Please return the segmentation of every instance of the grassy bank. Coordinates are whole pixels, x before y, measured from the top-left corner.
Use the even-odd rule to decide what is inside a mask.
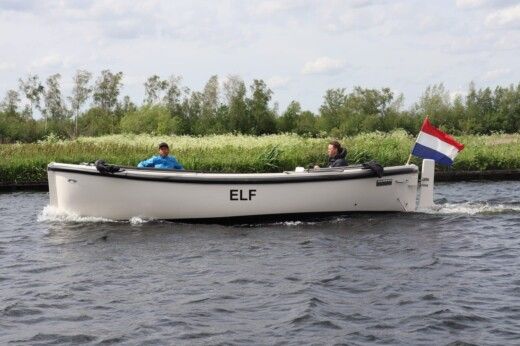
[[[102,158],[111,163],[123,165],[135,165],[140,161],[156,153],[156,145],[163,140],[169,143],[171,151],[187,169],[218,172],[273,172],[293,169],[297,166],[306,166],[310,164],[325,164],[327,139],[303,138],[295,135],[245,136],[224,135],[201,137],[178,136],[172,137],[163,136],[157,137],[142,135],[115,135],[99,137],[84,137],[69,141],[50,140],[31,144],[0,144],[0,183],[46,182],[46,166],[50,161],[73,163],[87,162]],[[466,145],[466,149],[458,156],[453,169],[460,170],[520,169],[520,134],[515,135],[463,136],[456,138]],[[388,134],[380,133],[365,134],[343,139],[342,143],[347,147],[349,163],[360,163],[374,158],[384,165],[394,165],[403,164],[407,160],[414,138],[401,131],[396,131]],[[414,159],[414,163],[419,163],[419,159]]]

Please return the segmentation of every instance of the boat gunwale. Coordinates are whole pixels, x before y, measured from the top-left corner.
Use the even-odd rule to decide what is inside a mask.
[[[143,174],[139,174],[139,169],[133,168],[124,168],[124,170],[119,172],[102,174],[96,170],[92,169],[87,170],[67,167],[57,167],[52,165],[60,163],[50,163],[47,168],[48,171],[73,173],[77,174],[92,175],[109,178],[174,183],[215,184],[277,184],[334,181],[363,179],[377,177],[376,173],[369,169],[353,169],[350,171],[320,171],[301,173],[290,172],[286,173],[271,173],[277,176],[251,176],[253,173],[248,176],[240,176],[239,174],[221,173],[207,173],[179,171],[173,171],[161,170],[158,175]],[[418,173],[418,167],[414,165],[401,166],[385,167],[384,173],[382,178],[397,175]],[[174,173],[185,173],[194,173],[190,175]],[[226,177],[225,174],[232,175]],[[149,170],[144,171],[149,173]],[[210,177],[206,175],[213,175]],[[166,175],[165,172],[170,174]]]

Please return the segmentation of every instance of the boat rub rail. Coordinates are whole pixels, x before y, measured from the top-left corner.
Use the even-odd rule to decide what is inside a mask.
[[[201,173],[181,171],[162,170],[156,174],[150,174],[150,170],[143,170],[124,167],[124,170],[111,174],[103,174],[104,177],[118,179],[142,180],[149,181],[184,183],[213,184],[265,184],[294,183],[324,181],[349,180],[376,177],[376,175],[371,169],[347,168],[345,170],[332,172],[325,170],[322,172],[319,170],[302,173],[297,173],[291,172],[291,174],[281,173],[259,174],[240,174],[218,173]],[[94,167],[86,166],[77,169],[78,165],[70,165],[76,167],[69,167],[62,165],[57,165],[52,163],[48,165],[48,171],[61,172],[90,175],[101,175]],[[418,173],[418,168],[414,165],[403,167],[385,167],[383,176],[390,176],[413,173]]]

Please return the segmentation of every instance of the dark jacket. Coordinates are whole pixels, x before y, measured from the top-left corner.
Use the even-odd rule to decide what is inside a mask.
[[[347,166],[346,156],[347,152],[343,147],[342,151],[335,156],[331,158],[329,158],[328,167],[338,167]]]

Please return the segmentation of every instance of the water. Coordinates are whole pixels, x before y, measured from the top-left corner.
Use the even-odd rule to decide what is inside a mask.
[[[451,344],[519,345],[520,339],[520,182],[473,182],[436,185],[436,197],[439,207],[421,214],[356,214],[310,222],[295,221],[275,224],[233,226],[181,224],[133,219],[127,222],[115,222],[56,214],[47,206],[48,194],[23,192],[0,194],[0,344],[191,344],[336,344],[440,345]]]

